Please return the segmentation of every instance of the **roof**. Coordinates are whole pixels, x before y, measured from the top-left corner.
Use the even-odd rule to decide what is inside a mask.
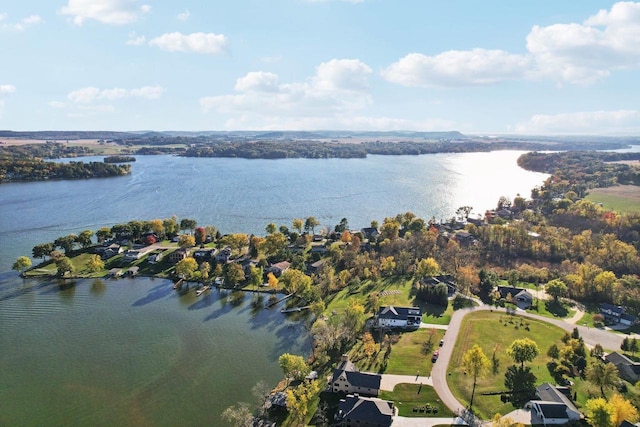
[[[602,303],[600,306],[600,311],[605,311],[609,314],[612,314],[618,316],[622,315],[625,311],[623,307],[610,304],[606,303]]]
[[[562,419],[568,419],[569,417],[567,413],[567,407],[565,404],[553,402],[541,401],[531,401],[532,404],[537,404],[545,418]]]
[[[379,318],[397,319],[406,319],[410,316],[422,316],[421,309],[417,307],[400,307],[388,306],[384,306],[379,308],[378,315]]]
[[[376,398],[371,398],[349,395],[339,402],[339,413],[342,415],[343,419],[356,420],[361,423],[367,423],[363,425],[391,425],[393,414],[394,416],[393,404],[392,402]]]
[[[287,261],[280,261],[282,262],[275,263],[268,267],[271,269],[271,268],[275,268],[281,271],[284,271],[290,267],[291,263]]]
[[[553,403],[557,404],[561,404],[565,407],[564,411],[566,417],[566,408],[579,413],[578,409],[575,406],[569,397],[563,393],[555,386],[549,383],[544,383],[537,387],[536,388],[536,394],[540,400],[539,402],[550,404]],[[544,417],[548,417],[546,413]]]
[[[605,356],[605,360],[615,365],[626,365],[630,366],[635,365],[635,363],[624,355],[617,352],[613,352],[611,353],[610,353]]]
[[[509,286],[498,286],[498,291],[502,298],[506,298],[508,294],[511,294],[512,298],[520,297],[524,297],[532,300],[533,298],[532,294],[527,291],[526,289]]]
[[[620,317],[621,320],[626,320],[630,322],[631,323],[635,323],[637,319],[637,317],[629,314],[624,313],[626,314],[622,314]]]
[[[344,371],[348,382],[353,386],[365,388],[379,390],[380,388],[382,376],[378,374]]]
[[[334,371],[332,379],[332,382],[336,381],[336,379],[345,371],[352,372],[359,371],[356,367],[351,361],[347,360],[342,360],[335,370]]]

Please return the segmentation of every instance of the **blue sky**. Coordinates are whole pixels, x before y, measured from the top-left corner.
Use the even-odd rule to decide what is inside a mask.
[[[0,130],[308,130],[327,129],[364,130],[457,130],[472,134],[640,134],[640,2],[580,0],[259,0],[208,1],[111,0],[30,0],[0,2]]]

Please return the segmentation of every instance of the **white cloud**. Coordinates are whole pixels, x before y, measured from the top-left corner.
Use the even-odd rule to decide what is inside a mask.
[[[165,89],[159,86],[146,86],[129,90],[122,88],[101,89],[94,87],[88,87],[75,90],[69,93],[66,97],[75,104],[89,104],[99,100],[106,100],[113,101],[119,99],[130,97],[139,97],[149,99],[157,99],[164,93]],[[53,106],[59,109],[60,103],[56,106]]]
[[[15,23],[1,23],[0,28],[3,30],[24,31],[29,27],[44,23],[44,20],[38,15],[31,15]],[[4,21],[7,15],[5,14],[0,14],[0,21]]]
[[[279,90],[278,79],[278,75],[268,72],[259,71],[257,72],[250,72],[243,77],[237,79],[235,87],[236,90],[242,92],[276,92]]]
[[[179,32],[166,33],[149,41],[149,45],[154,46],[166,51],[175,52],[189,52],[205,54],[220,54],[227,50],[228,41],[226,36],[221,34],[207,33],[200,32],[189,34],[183,34]]]
[[[2,84],[4,85],[0,85],[0,94],[10,94],[15,92],[16,90],[15,86],[8,84]]]
[[[598,111],[552,114],[539,114],[532,116],[528,122],[519,124],[515,127],[517,132],[526,133],[560,133],[583,134],[629,133],[635,133],[640,132],[640,111],[636,110],[618,110],[616,111]]]
[[[368,77],[372,71],[370,67],[364,63],[356,59],[334,59],[320,64],[317,68],[313,83],[316,88],[322,90],[334,91],[336,90],[357,91],[368,89]]]
[[[431,56],[418,53],[410,53],[382,71],[382,76],[389,81],[407,86],[429,87],[438,86],[444,87],[494,84],[513,79],[550,79],[559,83],[588,84],[609,76],[613,70],[640,67],[640,2],[617,2],[608,10],[601,10],[581,23],[555,24],[547,26],[534,26],[526,38],[527,53],[517,54],[499,50],[489,50],[478,48],[470,50],[450,51]]]
[[[188,9],[185,9],[185,11],[180,13],[176,16],[177,19],[183,22],[187,21],[189,19],[190,15],[190,13]]]
[[[144,45],[146,42],[146,38],[144,35],[138,36],[134,33],[130,33],[129,35],[129,39],[127,40],[126,45],[139,46]]]
[[[47,103],[50,107],[58,109],[63,109],[67,107],[67,104],[63,102],[57,101],[51,101]]]
[[[507,80],[520,79],[526,75],[531,65],[531,59],[524,55],[516,55],[500,50],[473,49],[468,51],[449,51],[433,56],[428,56],[418,53],[410,53],[382,71],[382,76],[389,81],[407,86],[418,86],[422,87],[439,86],[467,86],[491,84]]]
[[[139,0],[68,0],[68,4],[60,9],[59,13],[73,17],[74,24],[81,25],[87,20],[92,19],[102,23],[120,25],[132,23],[137,21],[141,15],[150,11],[150,5],[139,5]]]

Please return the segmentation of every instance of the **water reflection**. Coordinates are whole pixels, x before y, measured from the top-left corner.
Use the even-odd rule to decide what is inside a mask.
[[[101,279],[97,278],[93,280],[91,284],[90,291],[93,295],[99,296],[103,294],[106,290],[106,285],[104,281]]]

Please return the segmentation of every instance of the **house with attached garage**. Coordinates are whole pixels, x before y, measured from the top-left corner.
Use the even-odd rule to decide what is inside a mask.
[[[527,403],[527,407],[531,408],[532,424],[540,424],[544,425],[557,424],[566,424],[571,421],[577,421],[581,419],[582,415],[570,398],[570,390],[565,387],[558,387],[548,383],[544,383],[536,388],[536,394],[537,400],[532,400]]]
[[[604,358],[606,362],[611,363],[617,367],[620,378],[630,382],[630,383],[634,384],[640,380],[640,363],[634,362],[624,355],[617,352],[608,353]]]
[[[393,402],[377,398],[363,397],[356,394],[354,395],[347,395],[346,398],[339,401],[338,410],[335,416],[335,425],[340,426],[384,427],[391,426],[395,412]]]
[[[606,324],[618,324],[626,326],[631,326],[636,323],[637,319],[635,316],[630,315],[625,312],[625,308],[621,306],[617,306],[610,304],[604,303],[600,305],[600,312],[604,317]]]
[[[344,393],[351,394],[356,393],[371,396],[378,396],[382,379],[381,375],[377,374],[360,372],[356,367],[349,359],[348,355],[343,355],[339,364],[329,379],[329,387],[333,393]]]
[[[374,326],[380,328],[385,328],[409,330],[415,330],[419,328],[422,320],[422,313],[420,307],[406,307],[382,306],[376,315]]]
[[[509,300],[509,299],[521,309],[526,309],[530,307],[533,303],[533,296],[530,292],[523,288],[519,288],[510,286],[498,286],[497,289],[502,299]]]

